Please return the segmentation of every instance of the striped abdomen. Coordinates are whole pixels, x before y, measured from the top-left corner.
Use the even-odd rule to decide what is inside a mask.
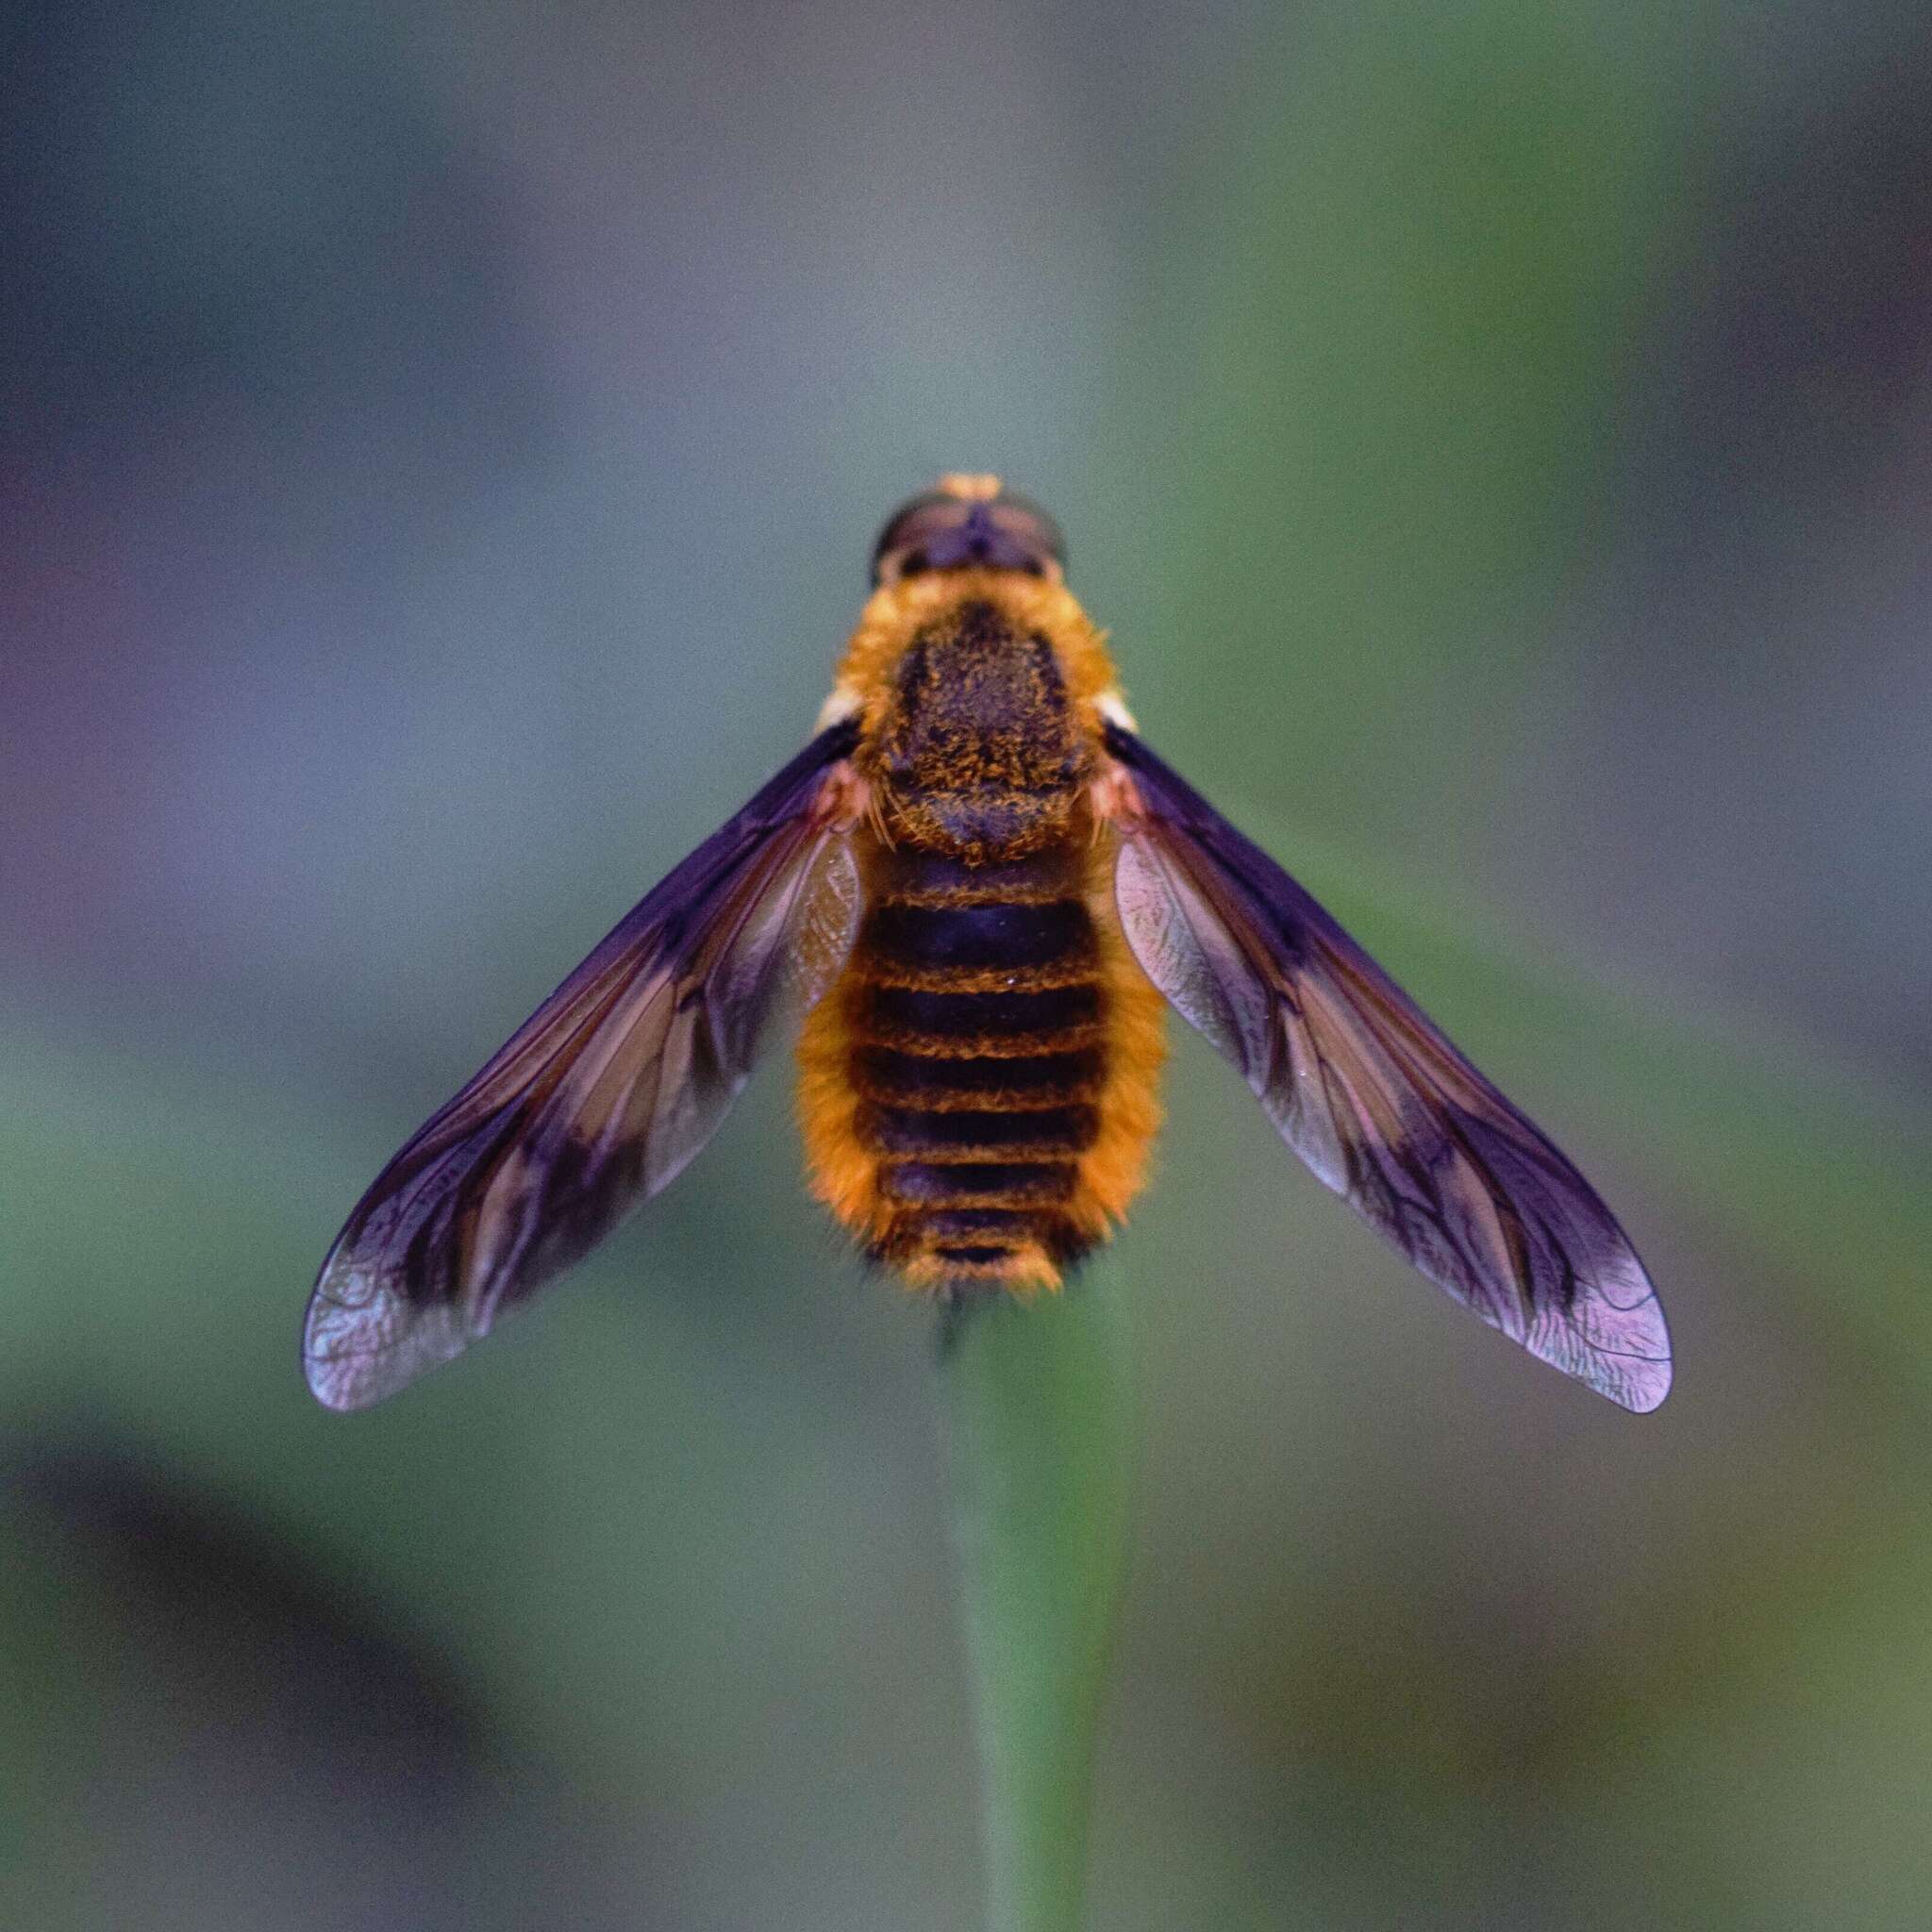
[[[1133,1191],[1155,1120],[1151,1085],[1159,1056],[1158,1010],[1121,981],[1121,952],[1097,926],[1085,896],[1085,841],[1010,861],[970,865],[954,857],[905,849],[879,854],[863,923],[846,973],[807,1029],[805,1122],[820,1194],[865,1239],[869,1252],[920,1286],[979,1282],[1023,1288],[1057,1285],[1062,1268],[1100,1240]]]
[[[1058,1286],[1062,1267],[1105,1237],[1137,1190],[1158,1114],[1154,1094],[1161,1050],[1160,998],[1131,958],[1110,917],[1110,871],[1085,792],[1096,758],[1052,640],[1007,608],[1008,591],[983,580],[956,602],[939,604],[878,670],[876,713],[852,761],[874,799],[878,835],[864,845],[866,911],[843,976],[810,1014],[801,1042],[801,1114],[816,1191],[876,1257],[919,1287],[983,1283],[1024,1289]]]

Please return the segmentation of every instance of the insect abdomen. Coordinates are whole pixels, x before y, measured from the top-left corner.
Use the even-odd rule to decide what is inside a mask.
[[[1063,1266],[1105,1238],[1138,1189],[1158,1115],[1154,1091],[1162,1051],[1159,996],[1133,960],[1111,915],[1110,867],[1086,796],[1096,756],[1068,681],[1068,664],[1094,661],[1055,640],[1068,626],[1014,574],[988,573],[952,591],[908,590],[906,627],[876,639],[866,729],[852,764],[872,793],[878,834],[863,847],[866,912],[841,981],[811,1011],[801,1042],[801,1114],[815,1191],[877,1257],[917,1287],[981,1282],[1019,1290],[1058,1287]]]
[[[1037,1276],[1086,1246],[1069,1217],[1080,1158],[1098,1137],[1097,1101],[1105,1064],[1102,991],[1094,926],[1071,867],[1058,857],[964,869],[956,860],[912,852],[883,868],[882,891],[859,933],[851,990],[857,1140],[875,1158],[884,1224],[873,1234],[873,1252],[915,1278]]]
[[[1118,980],[1118,964],[1085,899],[1085,851],[1073,846],[1007,862],[970,866],[950,856],[904,849],[880,855],[867,913],[843,980],[807,1033],[806,1126],[820,1192],[864,1239],[871,1253],[917,1285],[1057,1286],[1062,1268],[1096,1242],[1133,1190],[1155,1121],[1151,1086],[1159,1053],[1158,1023]]]

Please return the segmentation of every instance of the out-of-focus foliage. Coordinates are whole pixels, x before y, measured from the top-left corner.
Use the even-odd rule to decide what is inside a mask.
[[[1136,1547],[1100,1764],[1091,1921],[1110,1927],[1912,1927],[1932,1892],[1932,1340],[1927,1318],[1932,590],[1923,538],[1932,276],[1931,49],[1911,8],[1375,5],[1121,9],[133,5],[20,8],[0,27],[0,1857],[5,1923],[38,1927],[974,1926],[974,1758],[947,1540],[929,1319],[862,1276],[803,1197],[781,1068],[755,1087],[703,1161],[542,1308],[386,1408],[345,1422],[308,1404],[292,1351],[312,1269],[371,1172],[643,888],[749,792],[808,730],[878,519],[942,467],[996,468],[1055,509],[1152,742],[1306,878],[1603,1185],[1660,1280],[1681,1351],[1673,1401],[1639,1423],[1541,1369],[1430,1294],[1304,1174],[1211,1055],[1179,1042],[1158,1180],[1124,1241],[1145,1362]]]

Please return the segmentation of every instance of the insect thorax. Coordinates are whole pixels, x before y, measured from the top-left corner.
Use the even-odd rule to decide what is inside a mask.
[[[891,840],[981,863],[1021,857],[1067,837],[1089,755],[1054,650],[1045,637],[1021,629],[991,603],[971,598],[917,631],[895,669],[888,712],[870,754]]]

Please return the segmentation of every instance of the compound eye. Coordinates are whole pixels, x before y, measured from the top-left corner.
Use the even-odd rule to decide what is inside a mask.
[[[941,527],[949,510],[957,510],[956,500],[938,492],[927,492],[902,505],[886,523],[874,548],[871,575],[874,586],[898,580],[901,575],[916,574],[931,567],[931,561],[923,545],[923,538]]]
[[[1007,495],[992,506],[991,515],[1017,557],[1014,567],[1058,581],[1063,575],[1066,558],[1065,541],[1057,523],[1046,512],[1025,499]]]

